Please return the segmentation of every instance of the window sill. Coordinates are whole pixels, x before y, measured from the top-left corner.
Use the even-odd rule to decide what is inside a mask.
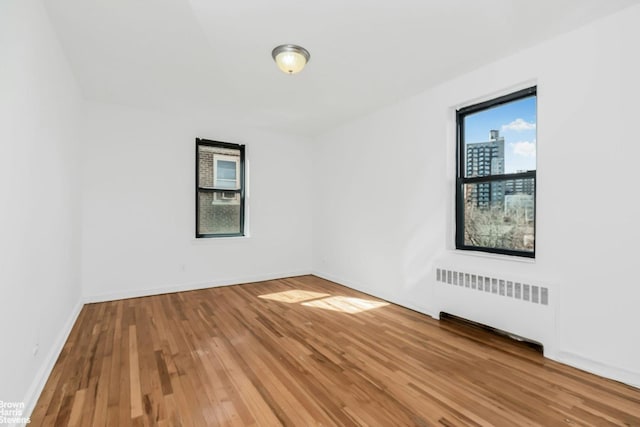
[[[475,257],[486,258],[495,260],[533,264],[537,263],[535,258],[523,257],[512,255],[497,254],[479,251],[453,249],[449,251],[456,255],[461,255]]]
[[[230,236],[208,237],[193,237],[192,240],[194,242],[209,242],[235,240],[245,240],[250,238],[251,236],[247,234],[246,234],[242,236]]]

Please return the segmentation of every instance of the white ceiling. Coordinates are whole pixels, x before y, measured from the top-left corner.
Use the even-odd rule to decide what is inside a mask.
[[[396,0],[383,2],[374,0],[44,0],[86,99],[180,113],[206,112],[214,121],[241,116],[246,123],[284,131],[312,135],[399,99],[419,92],[457,75],[637,2],[632,0]],[[288,76],[280,72],[271,59],[271,51],[277,44],[298,43],[310,51],[311,59],[306,69],[298,75]]]

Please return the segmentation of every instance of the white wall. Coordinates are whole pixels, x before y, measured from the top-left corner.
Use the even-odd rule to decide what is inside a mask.
[[[39,1],[25,0],[0,1],[0,190],[0,281],[2,337],[0,341],[0,400],[24,402],[29,407],[33,405],[80,307],[81,292],[79,277],[80,272],[79,133],[81,115],[79,91],[44,10]],[[38,345],[38,353],[32,353]]]
[[[311,270],[311,248],[310,141],[304,138],[271,133],[239,126],[215,115],[202,119],[160,113],[110,105],[89,103],[83,171],[83,261],[82,280],[86,299],[94,301],[257,280],[307,273]],[[194,158],[196,137],[246,144],[248,176],[248,216],[250,237],[195,239],[195,171]]]
[[[636,51],[640,33],[640,5],[492,64],[326,134],[314,145],[314,269],[318,274],[435,316],[443,310],[517,333],[533,334],[543,342],[548,356],[640,387],[640,330],[637,326],[640,288],[635,267],[638,253],[640,206],[636,196],[636,179],[640,149],[635,123],[640,112],[640,61]],[[506,258],[466,255],[453,250],[453,203],[455,168],[453,107],[518,87],[527,82],[538,82],[538,178],[537,257],[535,262],[519,262]],[[533,309],[531,304],[435,283],[436,267],[528,281],[550,287],[550,306]]]

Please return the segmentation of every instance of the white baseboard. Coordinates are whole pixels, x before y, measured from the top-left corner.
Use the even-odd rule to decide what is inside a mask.
[[[241,284],[299,276],[312,274],[309,270],[299,271],[240,277],[202,282],[193,282],[152,288],[121,291],[107,294],[85,295],[84,300],[85,303],[91,303],[111,301],[123,299],[157,295],[178,292]]]
[[[403,301],[388,295],[377,293],[372,293],[370,289],[356,282],[348,280],[326,273],[317,271],[313,271],[311,274],[316,276],[339,284],[352,289],[365,293],[392,303],[431,317],[437,319],[439,318],[439,313],[430,310],[424,307],[415,305],[414,303],[407,301]]]
[[[617,381],[621,382],[636,388],[640,388],[640,373],[616,367],[586,358],[582,356],[569,352],[564,351],[560,351],[556,354],[548,355],[549,358],[556,361],[602,377],[608,378]]]
[[[43,389],[63,348],[78,317],[84,304],[79,300],[74,307],[68,318],[53,344],[50,350],[44,359],[40,368],[34,378],[23,400],[25,404],[25,408],[23,413],[25,417],[30,416],[33,411]]]

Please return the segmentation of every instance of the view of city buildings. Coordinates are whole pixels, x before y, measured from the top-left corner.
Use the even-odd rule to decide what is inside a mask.
[[[477,177],[504,174],[504,138],[499,136],[499,130],[490,130],[490,141],[477,143],[467,144],[466,149],[466,177]],[[505,193],[504,182],[494,182],[492,183],[484,183],[468,186],[467,203],[471,203],[478,207],[487,208],[497,201],[503,203]]]
[[[534,246],[535,198],[535,178],[526,177],[506,179],[488,182],[467,183],[464,187],[465,209],[465,244],[471,246],[501,248],[520,251],[533,251]],[[498,130],[492,128],[489,132],[489,140],[465,144],[465,173],[467,178],[493,176],[524,172],[526,170],[505,171],[505,139]]]
[[[533,219],[535,186],[532,178],[522,178],[488,183],[481,183],[466,186],[465,202],[479,208],[502,207],[507,215],[518,215],[522,213],[528,219]],[[505,139],[500,135],[499,130],[490,130],[489,141],[466,144],[466,177],[478,177],[496,175],[501,175],[505,173]]]

